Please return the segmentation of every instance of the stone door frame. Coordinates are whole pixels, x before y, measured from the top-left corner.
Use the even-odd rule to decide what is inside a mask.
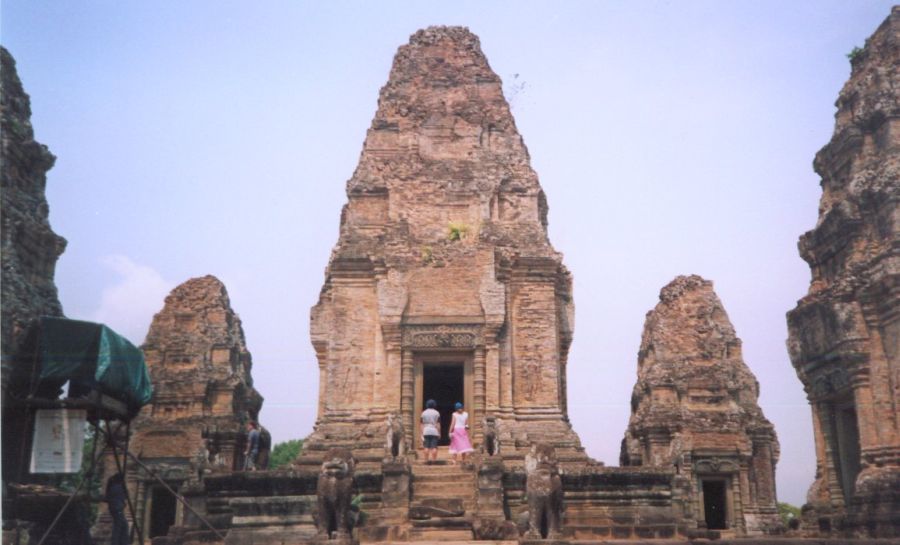
[[[414,401],[412,406],[413,440],[417,451],[421,446],[420,415],[425,401],[423,397],[424,387],[424,370],[426,366],[460,362],[463,367],[463,381],[464,403],[467,411],[470,415],[470,423],[474,420],[475,408],[473,404],[474,382],[474,350],[459,351],[425,350],[413,352]],[[474,438],[471,427],[470,429],[470,437]]]
[[[693,464],[693,476],[696,501],[695,508],[695,514],[697,522],[699,528],[706,528],[705,501],[703,486],[704,481],[716,481],[724,483],[725,499],[725,517],[726,531],[740,531],[744,529],[743,518],[743,509],[740,486],[742,467],[741,461],[731,456],[722,456],[706,454],[695,457]]]
[[[143,534],[143,540],[147,542],[151,540],[150,534],[153,511],[153,497],[155,491],[161,491],[167,495],[171,495],[165,488],[154,479],[139,480],[139,497],[141,501],[136,510],[142,521],[141,529]],[[173,527],[182,525],[184,520],[184,508],[182,504],[177,498],[173,498],[175,505],[175,518],[171,526]],[[171,479],[164,479],[170,487],[177,491],[183,486],[184,481],[180,479],[175,480]]]

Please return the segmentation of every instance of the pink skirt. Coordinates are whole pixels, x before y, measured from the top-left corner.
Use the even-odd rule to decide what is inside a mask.
[[[458,427],[451,433],[451,437],[449,451],[452,454],[459,454],[468,453],[473,451],[472,445],[469,438],[465,427]]]

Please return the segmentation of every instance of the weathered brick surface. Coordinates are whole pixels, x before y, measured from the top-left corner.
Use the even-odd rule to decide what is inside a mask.
[[[25,92],[17,74],[15,60],[5,48],[0,47],[0,113],[0,141],[2,145],[2,160],[0,164],[0,213],[2,245],[2,296],[0,334],[0,350],[2,354],[2,384],[5,389],[14,358],[23,343],[25,334],[36,318],[43,316],[63,316],[54,281],[55,263],[65,249],[66,241],[52,231],[49,222],[49,207],[45,196],[46,172],[52,168],[56,159],[46,146],[34,140],[29,96]]]
[[[477,444],[482,416],[490,412],[499,416],[504,433],[516,438],[510,456],[543,434],[557,441],[564,460],[588,461],[566,420],[564,364],[572,333],[571,278],[546,236],[546,201],[501,89],[501,82],[481,52],[478,38],[462,27],[432,27],[415,33],[397,52],[388,82],[381,90],[377,112],[366,137],[359,163],[347,186],[348,201],[341,218],[340,237],[331,257],[319,302],[312,310],[311,329],[323,383],[316,430],[307,444],[307,453],[316,453],[332,444],[352,445],[364,460],[375,449],[386,412],[401,414],[408,430],[413,430],[422,408],[416,398],[417,366],[430,357],[452,352],[468,365],[467,392]]]
[[[213,275],[191,279],[178,286],[167,296],[163,309],[155,315],[142,347],[154,387],[153,399],[132,422],[130,450],[177,489],[183,489],[198,482],[198,471],[224,472],[242,468],[246,433],[245,424],[248,420],[256,420],[263,400],[253,387],[251,355],[247,347],[240,319],[232,309],[225,286]],[[127,482],[133,496],[139,519],[145,522],[151,520],[153,478],[131,464]],[[108,540],[111,521],[104,509],[93,532],[100,543]],[[104,474],[108,476],[115,471],[115,461],[109,452],[104,461]],[[183,513],[175,523],[180,526]]]
[[[805,528],[809,533],[900,537],[900,387],[900,165],[900,7],[896,7],[852,61],[852,75],[838,96],[835,130],[831,141],[816,154],[814,166],[821,178],[822,194],[817,225],[799,239],[800,255],[810,264],[812,276],[809,292],[788,315],[790,356],[813,408],[817,460],[816,475],[804,512]]]
[[[777,514],[774,475],[779,445],[772,425],[764,416],[757,402],[759,391],[758,383],[742,358],[740,341],[711,283],[698,276],[680,276],[661,290],[659,303],[647,316],[639,352],[637,381],[632,396],[632,415],[622,446],[621,465],[638,465],[676,468],[679,479],[683,479],[689,493],[687,500],[692,508],[686,519],[702,528],[706,526],[702,493],[705,479],[724,480],[728,499],[726,527],[743,536],[781,531],[781,524]]]
[[[2,401],[2,452],[3,542],[38,542],[70,495],[67,491],[49,484],[59,482],[43,475],[42,485],[19,485],[24,482],[33,483],[38,479],[28,476],[29,451],[20,448],[31,432],[30,421],[33,414],[18,403],[28,396],[36,337],[29,335],[40,316],[62,317],[62,310],[54,281],[56,261],[65,248],[67,242],[51,230],[48,218],[49,210],[45,195],[46,175],[56,160],[46,146],[35,141],[31,118],[30,98],[25,92],[17,73],[15,60],[5,48],[0,47],[0,224],[0,261],[3,267],[0,282],[0,397]],[[90,506],[82,497],[73,503],[58,521],[47,541],[63,545],[81,543],[80,538],[87,530],[86,514]]]

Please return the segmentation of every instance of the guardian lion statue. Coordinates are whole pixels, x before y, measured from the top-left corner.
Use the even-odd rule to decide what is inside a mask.
[[[317,541],[335,539],[347,542],[351,541],[353,522],[351,511],[352,492],[355,463],[350,450],[341,448],[332,448],[328,452],[322,464],[317,485],[317,497],[318,511],[316,519],[317,533]]]
[[[395,461],[399,458],[405,457],[406,442],[404,427],[400,418],[396,415],[392,413],[387,416],[387,426],[385,448],[385,461]]]
[[[500,441],[496,423],[496,418],[493,416],[487,416],[483,419],[482,426],[484,438],[481,449],[482,453],[488,456],[497,456],[500,452]]]
[[[562,535],[560,530],[563,505],[563,490],[554,448],[550,445],[542,443],[533,444],[531,450],[525,459],[526,479],[526,489],[529,519],[528,530],[524,536],[528,539],[559,539]]]

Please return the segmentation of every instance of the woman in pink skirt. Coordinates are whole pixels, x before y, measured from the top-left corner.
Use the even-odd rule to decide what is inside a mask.
[[[468,422],[468,413],[463,410],[463,404],[457,401],[450,425],[450,442],[449,451],[453,457],[454,463],[458,461],[458,456],[461,456],[461,460],[465,462],[467,457],[473,450],[467,431],[469,427]]]

